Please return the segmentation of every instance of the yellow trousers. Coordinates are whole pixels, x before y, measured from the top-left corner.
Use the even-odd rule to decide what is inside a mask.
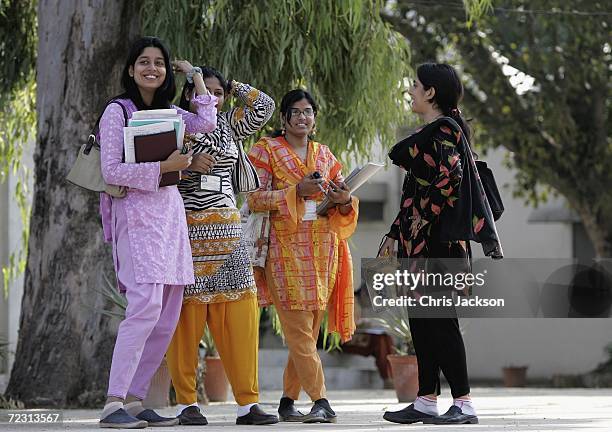
[[[167,353],[167,360],[178,403],[187,405],[197,402],[196,377],[199,355],[199,343],[204,333],[205,326],[208,325],[232,388],[235,400],[240,406],[258,402],[259,397],[258,384],[259,311],[256,297],[252,296],[241,300],[211,304],[191,303],[183,304],[178,325]]]

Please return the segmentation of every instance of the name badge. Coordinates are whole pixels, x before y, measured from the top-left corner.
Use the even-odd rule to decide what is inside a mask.
[[[302,219],[304,221],[310,221],[315,220],[317,219],[317,215],[316,211],[317,205],[316,201],[310,200],[306,200],[305,203],[305,213]]]
[[[210,174],[208,175],[201,175],[200,186],[201,190],[203,190],[222,193],[222,177],[218,175]]]

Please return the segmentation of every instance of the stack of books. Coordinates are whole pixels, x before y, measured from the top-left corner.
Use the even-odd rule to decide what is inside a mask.
[[[177,113],[177,109],[161,109],[157,110],[147,110],[134,112],[126,127],[124,127],[124,159],[126,163],[155,162],[166,160],[175,150],[182,150],[185,131],[185,125],[181,115]],[[176,184],[181,180],[180,171],[162,174],[159,186],[167,186]]]

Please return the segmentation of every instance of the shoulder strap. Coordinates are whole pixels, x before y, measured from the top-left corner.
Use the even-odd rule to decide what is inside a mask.
[[[124,117],[124,125],[127,126],[128,124],[128,118],[127,111],[124,105],[122,104],[117,100],[110,100],[112,101],[108,102],[104,109],[109,105],[113,103],[119,105],[122,109]],[[91,135],[97,136],[97,135],[99,131],[99,123],[103,114],[105,110],[103,110],[100,114],[96,121],[94,128],[92,130]]]
[[[128,115],[125,106],[118,101],[116,100],[114,100],[109,103],[115,103],[119,105],[122,109],[124,117],[124,126],[128,127]]]
[[[97,120],[94,127],[91,132],[88,138],[84,151],[85,154],[89,154],[89,153],[94,145],[98,148],[97,140],[97,136],[99,132],[99,123],[104,111],[102,111]],[[127,111],[123,104],[122,104],[116,100],[112,100],[106,105],[105,109],[110,103],[115,103],[121,106],[124,116],[124,123],[126,127],[128,124],[128,120]]]

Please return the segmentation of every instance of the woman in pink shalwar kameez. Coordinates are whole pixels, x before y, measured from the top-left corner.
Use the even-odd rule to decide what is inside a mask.
[[[176,418],[163,418],[150,409],[143,409],[141,401],[146,397],[151,379],[161,362],[174,332],[180,314],[184,285],[194,283],[193,265],[183,202],[176,186],[159,187],[160,174],[185,169],[191,162],[191,153],[183,155],[176,151],[166,161],[150,163],[123,163],[123,146],[124,108],[129,119],[135,110],[169,108],[176,92],[168,51],[158,38],[146,37],[134,42],[121,80],[125,92],[107,106],[101,118],[99,139],[101,150],[102,175],[107,183],[127,187],[127,195],[122,198],[112,198],[105,194],[101,194],[101,210],[105,239],[112,242],[114,263],[120,289],[125,293],[128,303],[125,318],[120,324],[114,350],[109,380],[108,399],[101,416],[100,426],[115,428],[140,428],[148,426],[170,426],[177,423]],[[195,97],[197,108],[196,114],[177,108],[185,120],[187,132],[210,132],[216,128],[216,98],[207,93]]]

